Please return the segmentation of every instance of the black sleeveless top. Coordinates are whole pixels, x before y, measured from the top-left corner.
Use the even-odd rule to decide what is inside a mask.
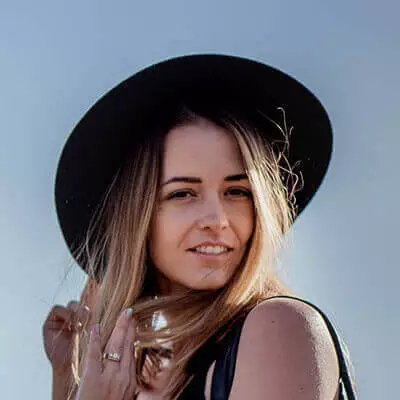
[[[234,377],[237,352],[241,333],[248,312],[244,315],[239,317],[231,327],[228,333],[220,344],[215,344],[215,336],[209,339],[196,353],[188,365],[188,372],[195,375],[193,379],[180,395],[179,400],[205,400],[204,391],[207,373],[209,368],[214,360],[216,360],[212,381],[211,394],[211,400],[228,400]],[[339,362],[340,371],[339,382],[340,391],[339,400],[356,400],[356,395],[351,383],[347,367],[340,342],[336,332],[326,315],[317,307],[313,304],[305,300],[289,296],[275,296],[274,298],[292,298],[308,304],[317,310],[323,317],[331,334],[336,350]]]

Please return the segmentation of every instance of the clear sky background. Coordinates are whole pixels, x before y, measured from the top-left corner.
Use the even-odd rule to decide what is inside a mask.
[[[319,193],[293,226],[293,247],[282,255],[287,281],[301,296],[308,298],[324,310],[336,325],[349,346],[355,368],[360,397],[364,400],[398,399],[400,318],[399,305],[399,189],[398,164],[400,99],[400,42],[399,5],[397,1],[340,0],[266,1],[207,0],[197,1],[105,1],[101,0],[39,1],[1,0],[0,5],[0,241],[1,259],[0,300],[1,308],[0,339],[2,344],[0,368],[1,397],[5,399],[51,399],[51,368],[43,353],[41,330],[43,321],[54,303],[64,304],[77,298],[85,278],[75,264],[65,283],[63,278],[71,259],[57,224],[53,198],[53,187],[57,161],[68,134],[87,109],[105,92],[141,68],[166,58],[190,53],[219,52],[248,57],[266,62],[291,74],[311,89],[328,109],[335,130],[334,151],[331,166]]]

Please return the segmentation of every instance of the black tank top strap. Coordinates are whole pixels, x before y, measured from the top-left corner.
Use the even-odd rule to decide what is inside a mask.
[[[235,324],[232,330],[223,342],[223,346],[221,346],[218,352],[212,381],[211,396],[211,400],[228,400],[232,385],[235,371],[236,360],[239,341],[245,318]],[[289,298],[301,301],[311,306],[319,312],[323,318],[328,328],[334,343],[339,361],[340,375],[340,400],[356,400],[356,395],[352,386],[348,370],[338,335],[328,317],[316,306],[310,302],[296,297],[288,296],[275,296],[263,301],[267,301],[273,298]]]
[[[236,352],[239,345],[234,343],[239,338],[245,318],[247,314],[241,314],[234,319],[231,323],[225,325],[204,344],[200,348],[195,354],[189,362],[187,368],[188,375],[194,375],[192,380],[185,388],[179,397],[179,400],[205,400],[204,394],[207,372],[214,360],[218,360],[224,362],[223,370],[229,371],[227,377],[233,376],[234,370],[230,371],[229,368],[234,368],[235,364],[230,361],[236,359]],[[217,390],[225,388],[225,384],[229,386],[229,380],[218,385]],[[217,338],[224,332],[223,340],[217,342]]]
[[[236,322],[232,329],[226,337],[218,350],[212,381],[211,396],[211,400],[228,399],[234,377],[238,346],[242,329],[244,324],[245,318],[242,318]]]

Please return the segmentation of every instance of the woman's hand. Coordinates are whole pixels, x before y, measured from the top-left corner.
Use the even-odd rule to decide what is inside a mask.
[[[120,355],[120,362],[102,358],[102,353],[100,335],[97,329],[98,325],[91,332],[83,375],[77,394],[76,400],[130,400],[134,398],[134,394],[137,388],[134,349],[136,323],[132,318],[132,309],[127,309],[119,317],[115,327],[105,349],[105,353],[116,353]]]
[[[43,325],[42,329],[45,353],[51,364],[55,374],[62,375],[67,374],[71,369],[71,362],[74,344],[74,340],[80,331],[90,320],[91,314],[87,307],[79,307],[78,301],[70,301],[66,307],[59,305],[55,305],[49,313]]]

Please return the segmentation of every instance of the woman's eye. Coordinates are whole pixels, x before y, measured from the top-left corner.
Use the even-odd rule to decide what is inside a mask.
[[[246,197],[247,198],[252,198],[252,194],[249,190],[245,189],[237,188],[230,188],[232,189],[228,189],[226,193],[227,193],[229,197],[238,198]],[[182,190],[171,193],[167,196],[167,200],[178,199],[176,200],[181,200],[188,199],[188,198],[196,196],[196,194],[191,191],[187,190]]]
[[[173,199],[184,199],[190,197],[187,195],[193,196],[193,193],[189,191],[178,191],[171,194],[167,197],[168,200]]]
[[[251,198],[252,197],[252,193],[248,190],[239,188],[233,188],[226,191],[233,197],[247,197]]]

